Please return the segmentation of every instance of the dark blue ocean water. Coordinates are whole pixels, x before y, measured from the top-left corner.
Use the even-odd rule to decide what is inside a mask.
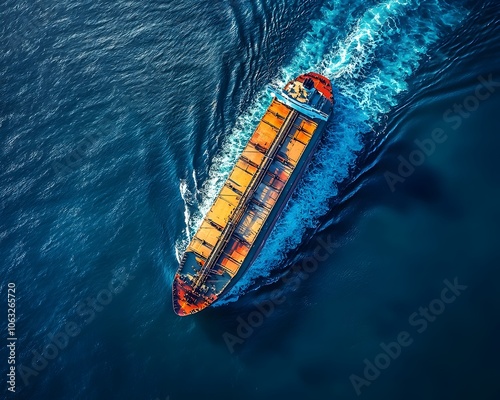
[[[499,291],[500,185],[498,162],[500,145],[500,7],[496,1],[395,0],[377,1],[157,1],[5,1],[0,5],[0,201],[1,343],[0,362],[2,398],[13,399],[356,399],[500,399]],[[179,318],[172,312],[171,283],[179,258],[269,102],[268,83],[279,85],[307,70],[323,73],[334,81],[337,111],[316,157],[253,268],[218,305],[193,317]],[[16,394],[7,391],[7,283],[16,284]],[[408,345],[382,349],[399,338]],[[330,243],[319,258],[316,249],[320,243]],[[281,304],[269,305],[276,290]],[[465,289],[450,291],[455,281]]]

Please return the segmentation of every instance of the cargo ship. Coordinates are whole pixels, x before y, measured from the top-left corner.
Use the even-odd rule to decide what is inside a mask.
[[[214,303],[236,283],[255,260],[304,172],[316,149],[333,110],[334,98],[330,80],[319,74],[311,72],[299,76],[286,84],[284,88],[273,88],[271,103],[242,152],[218,195],[184,253],[174,278],[172,290],[173,306],[176,315],[185,316],[199,312]]]

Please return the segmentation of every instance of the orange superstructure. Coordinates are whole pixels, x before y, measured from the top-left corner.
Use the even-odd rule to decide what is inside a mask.
[[[333,109],[333,96],[330,81],[321,75],[311,73],[300,76],[286,85],[284,90],[277,93],[236,163],[225,183],[186,250],[174,279],[173,288],[173,308],[178,315],[192,314],[210,305],[232,286],[237,278],[244,272],[255,259],[299,179],[318,142],[325,124]]]

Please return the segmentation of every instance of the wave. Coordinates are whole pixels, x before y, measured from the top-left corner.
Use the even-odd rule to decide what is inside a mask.
[[[316,227],[321,216],[328,212],[329,200],[337,195],[339,184],[347,178],[357,159],[357,155],[363,148],[363,134],[372,131],[386,113],[397,104],[401,94],[408,90],[408,80],[414,73],[433,45],[461,23],[467,12],[462,7],[439,1],[389,0],[372,5],[359,14],[346,12],[340,1],[328,1],[320,11],[321,17],[311,22],[311,30],[299,44],[291,61],[280,73],[272,83],[280,86],[301,73],[316,71],[332,79],[336,98],[335,115],[325,134],[325,139],[301,185],[288,204],[255,263],[218,305],[234,301],[264,278],[269,278],[271,272],[283,259],[288,252],[300,244],[307,229]],[[186,210],[194,208],[194,213],[187,211],[186,236],[177,241],[176,252],[181,254],[217,195],[233,165],[266,109],[271,99],[270,95],[263,89],[248,111],[238,119],[234,130],[226,139],[209,172],[209,177],[199,192],[203,202],[194,204],[192,196],[186,196],[190,190],[181,182],[181,191],[185,204]]]

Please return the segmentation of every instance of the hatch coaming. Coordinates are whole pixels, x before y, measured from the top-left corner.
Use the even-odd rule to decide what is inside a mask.
[[[243,151],[217,197],[192,240],[186,251],[192,251],[199,255],[202,259],[206,260],[217,242],[220,238],[223,230],[231,219],[235,210],[241,202],[243,194],[250,190],[250,183],[264,161],[265,154],[274,140],[285,119],[290,114],[290,109],[276,101],[273,101]],[[211,247],[206,246],[207,242]]]
[[[188,309],[198,308],[215,300],[238,272],[245,261],[248,254],[279,197],[286,188],[287,183],[317,127],[316,123],[301,115],[297,114],[294,119],[294,123],[288,128],[281,144],[277,149],[275,156],[270,162],[261,180],[251,189],[248,184],[249,180],[242,173],[242,167],[250,164],[244,159],[249,156],[243,152],[235,167],[241,170],[230,174],[226,183],[246,191],[253,189],[252,195],[247,198],[244,209],[231,234],[222,248],[218,257],[211,266],[208,274],[203,279],[202,274],[203,265],[209,257],[222,233],[220,227],[225,228],[231,221],[232,214],[228,210],[232,211],[236,208],[237,202],[241,201],[242,193],[237,193],[225,184],[187,249],[185,254],[194,253],[197,266],[191,267],[192,273],[181,270],[178,278],[184,281],[183,286],[198,294],[196,304],[191,304]],[[249,146],[254,146],[260,144],[259,137],[261,131],[257,129],[246,149],[248,154]],[[185,262],[185,268],[189,268],[189,262]],[[203,282],[197,282],[201,277]],[[224,285],[219,284],[222,280]],[[195,301],[190,297],[191,302]],[[254,162],[259,160],[254,158]],[[217,223],[215,227],[213,221]]]

